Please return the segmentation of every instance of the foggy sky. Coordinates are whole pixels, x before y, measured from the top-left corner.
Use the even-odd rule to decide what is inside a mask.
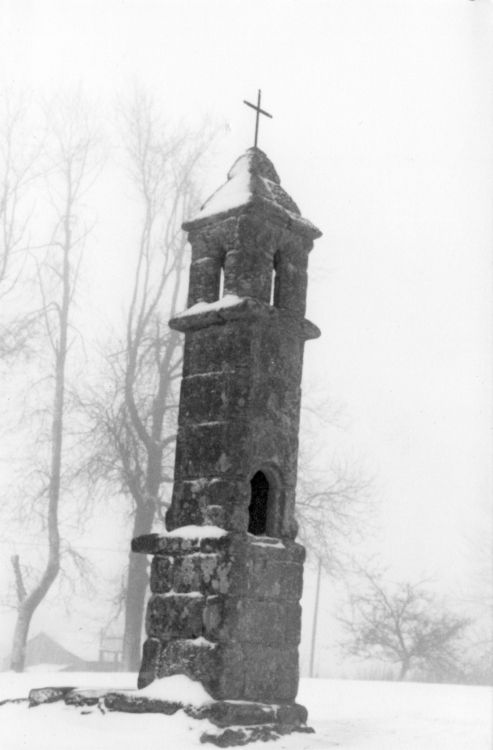
[[[207,180],[204,199],[224,180],[228,168],[253,140],[253,116],[241,101],[263,90],[263,104],[275,119],[261,123],[260,146],[273,161],[284,185],[308,218],[324,231],[311,256],[308,315],[323,331],[322,339],[307,344],[305,382],[322,382],[345,408],[346,430],[321,436],[329,455],[336,453],[360,461],[373,473],[381,504],[382,537],[368,541],[400,575],[431,570],[448,589],[467,575],[471,563],[466,542],[484,522],[479,511],[491,498],[491,273],[493,170],[493,4],[488,0],[299,0],[154,2],[105,0],[97,2],[3,0],[0,30],[0,83],[47,94],[79,86],[105,107],[140,83],[158,95],[174,119],[195,124],[205,115],[226,126]],[[102,220],[97,232],[98,246],[91,253],[95,309],[110,319],[122,303],[118,281],[126,266],[120,240]],[[116,284],[111,296],[99,281],[112,268]]]

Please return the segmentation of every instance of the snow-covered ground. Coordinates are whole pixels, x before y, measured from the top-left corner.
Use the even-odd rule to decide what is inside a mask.
[[[333,748],[352,750],[491,750],[493,743],[493,690],[485,687],[407,683],[365,682],[337,680],[305,680],[301,681],[298,700],[309,709],[309,722],[317,732],[313,735],[295,734],[278,740],[271,746],[280,750],[323,750]],[[211,727],[207,721],[193,721],[181,711],[172,716],[111,713],[102,714],[98,709],[79,709],[59,703],[28,709],[25,703],[13,704],[0,705],[0,747],[4,750],[68,750],[153,750],[166,747],[181,750],[201,747],[199,737],[204,730]],[[78,674],[37,672],[25,675],[0,673],[0,699],[26,697],[30,688],[51,685],[72,685],[82,687],[96,687],[135,688],[135,675],[82,673]],[[257,742],[249,746],[266,748],[265,743]]]

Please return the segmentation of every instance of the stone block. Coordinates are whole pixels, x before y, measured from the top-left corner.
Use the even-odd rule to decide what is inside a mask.
[[[203,537],[200,541],[200,552],[208,554],[211,553],[222,553],[226,555],[230,554],[234,540],[233,535],[224,534],[226,535],[214,537],[215,536],[207,537]]]
[[[226,510],[223,506],[219,505],[209,505],[205,508],[204,515],[204,523],[207,525],[214,525],[223,528],[230,528],[230,527],[227,521],[227,515]]]
[[[200,742],[204,744],[209,743],[221,748],[226,748],[246,745],[253,742],[266,742],[280,738],[280,734],[272,724],[260,724],[262,725],[239,726],[223,728],[212,731],[203,732],[200,738]]]
[[[237,600],[219,595],[215,595],[207,597],[203,612],[203,631],[205,637],[214,641],[224,640],[233,637],[234,629],[236,622],[234,616]]]
[[[180,513],[183,517],[185,525],[193,524],[200,525],[204,523],[204,517],[208,502],[207,487],[207,479],[197,478],[197,479],[179,482],[175,486],[173,494],[173,502],[179,506]]]
[[[248,586],[247,595],[253,597],[260,599],[267,598],[271,600],[280,599],[282,591],[282,582],[278,572],[283,569],[283,563],[272,562],[266,554],[262,556],[257,556],[249,560],[247,571]]]
[[[299,602],[301,598],[303,590],[303,565],[298,563],[288,563],[279,564],[279,574],[281,582],[281,596],[289,601]]]
[[[279,599],[297,601],[301,598],[303,583],[303,568],[300,564],[270,559],[269,555],[262,555],[249,560],[248,571],[248,587],[247,596],[256,598],[274,600]]]
[[[207,719],[217,726],[222,727],[234,725],[248,725],[261,724],[273,722],[277,719],[278,713],[278,706],[268,704],[236,701],[219,700],[199,708],[195,710],[194,715],[196,718]]]
[[[279,648],[257,644],[249,644],[243,646],[245,661],[245,683],[243,699],[248,700],[284,703],[293,701],[296,696],[299,678],[298,663],[298,654],[296,648]]]
[[[174,557],[166,555],[157,555],[153,557],[151,565],[150,588],[152,593],[161,594],[169,592],[173,587],[173,573]]]
[[[252,344],[252,335],[256,332],[252,331],[251,320],[235,320],[237,321],[186,332],[185,339],[183,376],[213,372],[232,372],[249,365],[249,355]]]
[[[290,556],[284,542],[280,542],[280,540],[275,538],[269,538],[250,536],[248,540],[248,552],[247,550],[249,570],[252,563],[255,565],[262,563],[266,565],[273,562],[284,562],[288,560]]]
[[[228,419],[227,381],[230,373],[213,372],[211,373],[198,373],[190,375],[182,380],[181,395],[180,424],[187,423],[201,423]]]
[[[148,638],[143,645],[143,653],[141,665],[138,678],[138,688],[142,688],[151,683],[155,678],[157,676],[160,656],[162,647],[162,642],[155,638]]]
[[[214,552],[201,552],[175,559],[173,570],[173,589],[178,593],[185,593],[193,591],[198,591],[205,595],[224,594],[228,592],[230,583],[229,578],[231,563],[226,560],[224,556]]]
[[[307,708],[295,702],[294,704],[282,704],[277,707],[276,718],[278,722],[288,725],[306,724],[308,716]]]
[[[251,599],[243,599],[239,601],[236,632],[239,639],[244,643],[261,643],[267,645],[283,645],[285,640],[286,616],[284,605],[279,602]]]
[[[186,554],[200,550],[200,538],[193,539],[180,537],[173,537],[161,534],[153,533],[133,538],[131,547],[133,552],[143,553],[153,555],[175,555]]]
[[[191,523],[199,525],[206,524],[216,525],[228,530],[245,531],[248,523],[248,506],[250,494],[249,483],[247,479],[211,477],[198,477],[194,479],[178,479],[175,483],[172,504],[166,515],[166,521],[168,529],[172,530]]]
[[[169,556],[177,557],[200,552],[220,552],[227,551],[234,542],[234,548],[238,550],[238,541],[235,539],[240,535],[225,534],[218,536],[206,536],[198,531],[197,536],[190,536],[188,531],[185,536],[175,535],[155,534],[143,535],[132,540],[132,551],[161,556]]]
[[[240,599],[238,610],[237,625],[235,632],[240,640],[245,643],[254,643],[282,647],[289,645],[295,645],[299,643],[301,630],[301,608],[298,602],[276,601],[252,599]]]
[[[191,594],[153,594],[149,600],[146,619],[146,629],[148,636],[166,640],[174,638],[196,638],[203,634],[202,618],[205,600],[201,594],[193,593]]]
[[[225,527],[233,531],[241,531],[245,532],[247,530],[249,521],[248,506],[245,502],[238,501],[230,506],[227,510],[226,524]]]
[[[230,640],[227,644],[219,645],[218,650],[219,661],[220,666],[215,680],[209,681],[209,688],[212,696],[217,699],[223,699],[238,700],[243,699],[245,678],[245,658],[242,645],[236,641]]]
[[[282,647],[288,645],[295,645],[299,643],[301,628],[301,608],[298,602],[279,600],[275,601],[236,597],[232,595],[212,596],[207,597],[203,613],[204,635],[208,638],[224,643],[233,640],[238,640],[244,643],[258,643]]]
[[[213,423],[193,424],[182,425],[178,431],[176,451],[176,463],[177,479],[194,479],[206,476],[217,475],[228,478],[247,473],[250,448],[249,431],[247,423],[240,421],[228,422],[218,421]]]
[[[200,681],[207,689],[211,682],[217,680],[218,666],[218,645],[201,638],[193,640],[179,639],[169,642],[162,650],[157,676],[160,678],[176,674],[184,674],[192,679]]]
[[[209,423],[213,421],[235,421],[244,417],[250,408],[250,402],[252,387],[252,376],[250,370],[244,368],[229,372],[219,371],[192,374],[182,380],[181,397],[180,424],[191,423]]]

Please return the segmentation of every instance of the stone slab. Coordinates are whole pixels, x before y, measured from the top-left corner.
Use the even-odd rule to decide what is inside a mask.
[[[32,689],[28,694],[29,707],[32,707],[48,703],[56,702],[64,699],[66,695],[75,689],[73,686],[64,686],[60,687],[44,687]]]
[[[276,740],[284,735],[296,732],[303,733],[313,733],[314,731],[311,727],[301,726],[292,726],[277,724],[274,723],[255,726],[235,727],[230,727],[214,732],[204,732],[200,738],[201,743],[208,743],[213,744],[219,747],[228,747],[243,746],[252,742]]]
[[[182,704],[178,702],[169,701],[136,695],[133,691],[127,694],[120,692],[106,694],[104,698],[104,705],[110,711],[116,711],[130,713],[159,713],[167,715],[172,715],[182,708]]]

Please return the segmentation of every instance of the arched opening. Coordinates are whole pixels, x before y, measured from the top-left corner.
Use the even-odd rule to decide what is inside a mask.
[[[261,471],[257,471],[250,481],[251,487],[251,499],[249,507],[249,519],[248,532],[255,535],[266,535],[267,531],[267,526],[269,498],[269,483],[265,474]]]

